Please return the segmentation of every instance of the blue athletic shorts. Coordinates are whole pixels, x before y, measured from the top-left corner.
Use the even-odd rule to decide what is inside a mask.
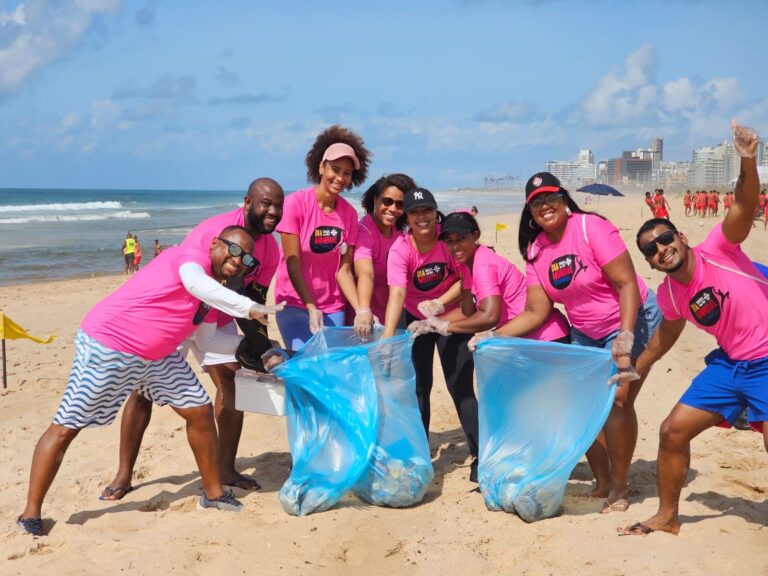
[[[300,350],[312,336],[309,327],[309,314],[306,309],[286,306],[283,310],[276,313],[275,316],[278,327],[285,346],[289,349],[296,351]],[[332,313],[324,313],[324,326],[344,326],[345,312],[341,311]]]
[[[680,403],[699,409],[720,414],[731,425],[747,407],[749,422],[765,422],[768,418],[768,357],[746,361],[731,360],[721,349],[715,349],[705,357],[706,368],[696,376],[689,387],[680,399]]]
[[[198,407],[211,403],[210,398],[189,365],[177,351],[159,360],[147,360],[137,356],[113,350],[103,345],[79,329],[75,339],[76,351],[66,390],[53,422],[58,425],[74,429],[107,425],[114,420],[122,404],[134,389],[160,406],[167,404],[180,409]]]
[[[662,315],[657,303],[655,292],[648,288],[646,300],[638,309],[638,313],[634,329],[634,342],[630,357],[635,358],[639,357],[647,345],[652,335],[658,327],[662,319]],[[583,346],[602,348],[610,350],[613,342],[620,332],[617,330],[600,339],[594,339],[571,327],[571,343]]]

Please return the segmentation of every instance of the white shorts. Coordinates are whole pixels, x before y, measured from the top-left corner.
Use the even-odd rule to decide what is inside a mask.
[[[113,422],[122,404],[134,389],[138,390],[142,395],[161,406],[167,404],[177,408],[189,408],[202,406],[211,403],[210,398],[189,365],[177,351],[159,360],[146,360],[134,355],[113,350],[101,344],[79,329],[75,339],[76,349],[75,357],[64,396],[53,420],[55,424],[74,429],[107,425]]]
[[[235,353],[242,337],[238,332],[236,322],[233,321],[217,328],[213,323],[206,323],[201,325],[190,340],[189,348],[199,364],[203,369],[207,366],[229,363],[237,363]]]

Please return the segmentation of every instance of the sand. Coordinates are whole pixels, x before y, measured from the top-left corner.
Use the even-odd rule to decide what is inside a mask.
[[[32,449],[58,406],[73,356],[73,340],[78,324],[90,307],[124,281],[123,275],[0,288],[1,310],[36,335],[57,334],[57,340],[47,347],[27,341],[8,341],[8,389],[0,392],[0,420],[2,424],[0,486],[0,574],[298,574],[583,574],[768,574],[768,460],[760,434],[712,428],[693,442],[691,472],[681,497],[682,530],[679,536],[616,537],[616,527],[649,517],[656,509],[655,463],[659,425],[716,344],[709,335],[688,326],[674,349],[654,367],[636,404],[641,428],[631,475],[631,506],[628,512],[600,515],[602,501],[586,498],[592,479],[584,461],[577,466],[568,487],[562,516],[530,525],[511,514],[487,512],[481,496],[468,481],[467,448],[442,380],[434,385],[431,445],[437,474],[423,504],[407,510],[377,509],[349,496],[331,511],[296,519],[283,512],[276,495],[288,473],[290,460],[283,418],[247,414],[237,466],[255,475],[264,487],[259,493],[239,493],[247,508],[240,514],[194,510],[201,485],[181,420],[169,409],[156,409],[137,464],[134,491],[117,503],[100,502],[97,497],[116,469],[119,426],[85,430],[73,443],[44,504],[46,538],[35,539],[18,533],[13,522],[24,506]],[[634,247],[634,231],[648,215],[639,196],[621,199],[602,198],[598,209],[620,228],[640,274],[655,288],[661,275],[651,271]],[[500,233],[495,248],[520,266],[516,248],[517,216],[481,217],[485,241],[492,245],[496,221],[511,226]],[[696,244],[717,220],[682,218],[682,200],[673,197],[673,218]],[[759,226],[745,243],[745,251],[755,259],[768,260],[768,234]],[[213,390],[208,376],[200,377],[209,390]]]

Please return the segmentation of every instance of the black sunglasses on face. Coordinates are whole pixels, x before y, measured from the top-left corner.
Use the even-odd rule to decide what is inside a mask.
[[[563,194],[560,192],[554,192],[534,197],[528,204],[532,210],[539,210],[543,205],[545,203],[551,207],[554,207],[560,204],[563,200]]]
[[[395,200],[391,198],[387,197],[381,197],[381,203],[386,207],[390,207],[394,204],[396,208],[402,210],[404,206],[404,202],[400,200]]]
[[[657,245],[660,244],[667,246],[673,242],[677,232],[669,230],[664,232],[644,246],[639,249],[646,258],[652,258],[657,252]]]
[[[228,251],[229,255],[235,258],[240,257],[243,265],[248,268],[252,268],[256,262],[255,258],[244,250],[237,244],[222,238],[218,237],[219,240],[228,246]]]

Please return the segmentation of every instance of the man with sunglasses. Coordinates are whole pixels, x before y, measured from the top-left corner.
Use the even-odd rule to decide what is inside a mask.
[[[218,432],[220,474],[225,485],[247,490],[257,490],[260,486],[256,480],[237,471],[235,464],[244,418],[243,412],[235,409],[235,373],[240,368],[235,351],[241,351],[258,360],[259,356],[271,347],[266,325],[260,322],[238,318],[237,322],[246,337],[242,341],[232,316],[226,313],[214,311],[209,314],[203,308],[196,319],[199,326],[192,340],[191,348],[200,365],[209,375],[216,388],[215,415]],[[251,182],[240,208],[207,219],[194,228],[182,242],[180,247],[195,247],[199,249],[210,245],[221,229],[230,225],[243,226],[253,237],[253,263],[241,277],[229,281],[228,287],[261,304],[265,304],[268,289],[279,263],[279,249],[272,233],[283,216],[284,190],[274,179],[261,177]],[[144,433],[151,419],[152,401],[135,391],[126,403],[121,424],[119,468],[112,482],[102,490],[101,499],[110,501],[119,500],[132,489],[132,476]],[[259,369],[258,365],[248,366]]]
[[[234,316],[263,320],[267,313],[279,311],[284,306],[263,306],[226,288],[223,284],[243,274],[247,260],[253,249],[253,239],[243,227],[231,226],[220,231],[207,250],[178,247],[168,249],[95,306],[85,317],[76,336],[76,353],[68,384],[53,422],[40,438],[34,450],[26,508],[16,523],[23,532],[37,536],[43,535],[41,512],[43,501],[70,444],[83,428],[111,424],[131,390],[139,388],[156,403],[170,405],[186,422],[189,443],[199,467],[203,488],[198,507],[232,511],[242,510],[242,504],[223,486],[219,473],[216,433],[210,399],[192,370],[176,349],[195,329],[192,321],[201,301]]]
[[[768,426],[763,425],[768,416],[768,282],[740,248],[751,229],[751,221],[758,199],[759,182],[755,158],[758,138],[753,130],[740,126],[734,119],[732,123],[734,148],[741,155],[741,172],[736,185],[734,203],[722,223],[716,224],[701,244],[690,248],[687,238],[667,219],[651,219],[643,225],[637,235],[637,245],[652,268],[667,274],[658,291],[658,300],[664,319],[637,362],[637,370],[642,373],[665,354],[679,338],[687,321],[716,337],[719,347],[705,357],[706,367],[693,381],[661,426],[657,466],[660,503],[658,512],[647,520],[618,530],[621,535],[641,535],[660,530],[676,534],[680,531],[679,498],[690,464],[690,441],[711,426],[730,426],[748,408],[750,424],[757,430],[762,430],[765,447],[768,451]]]

